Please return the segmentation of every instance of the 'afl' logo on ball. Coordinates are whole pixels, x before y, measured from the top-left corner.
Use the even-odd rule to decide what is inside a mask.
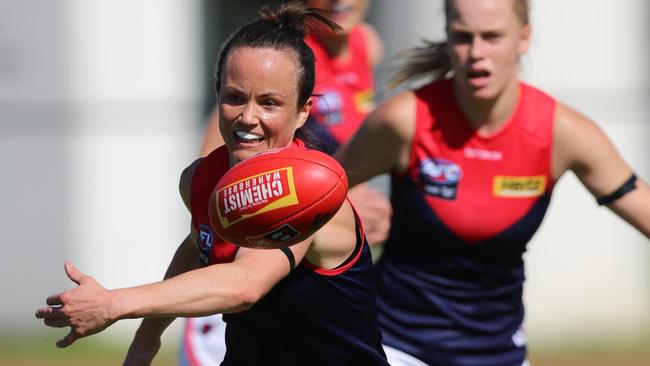
[[[420,172],[419,177],[424,190],[427,194],[446,199],[455,199],[457,191],[458,184],[462,177],[462,171],[459,165],[448,160],[437,158],[433,159],[430,158],[420,161],[419,168]]]

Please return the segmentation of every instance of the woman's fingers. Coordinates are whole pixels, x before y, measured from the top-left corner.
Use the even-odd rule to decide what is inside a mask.
[[[38,309],[35,314],[36,318],[41,319],[49,319],[64,318],[65,316],[62,312],[60,307],[56,306],[58,307],[47,307]]]
[[[58,328],[62,328],[67,326],[71,326],[71,325],[68,319],[62,318],[45,318],[44,320],[44,324],[50,327]]]
[[[76,341],[79,337],[76,332],[74,328],[71,328],[70,332],[63,338],[56,343],[57,348],[64,348],[70,345]]]

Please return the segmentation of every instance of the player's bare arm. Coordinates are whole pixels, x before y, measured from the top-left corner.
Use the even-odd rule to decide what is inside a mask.
[[[407,91],[387,100],[370,113],[354,137],[337,152],[335,156],[346,170],[350,187],[365,181],[375,176],[394,170],[401,171],[407,166],[410,154],[410,148],[415,126],[415,94],[411,91]],[[364,165],[360,166],[361,161]]]
[[[141,286],[111,290],[104,289],[94,278],[81,272],[70,263],[66,261],[65,269],[68,277],[79,286],[62,294],[51,296],[47,301],[48,307],[37,310],[37,317],[45,319],[47,325],[59,327],[72,326],[71,332],[57,344],[61,347],[66,347],[78,339],[101,331],[118,320],[130,318],[189,317],[203,316],[209,314],[234,312],[246,310],[259,300],[272,286],[290,272],[286,256],[279,250],[243,249],[234,262],[209,266],[183,273],[159,282]],[[305,241],[292,248],[297,261],[301,260],[303,253],[311,242]]]
[[[554,129],[553,173],[556,180],[567,170],[571,170],[592,194],[597,199],[617,196],[606,205],[618,215],[650,238],[650,187],[639,178],[632,179],[633,172],[601,129],[593,122],[573,109],[558,103],[556,114]],[[621,187],[625,189],[625,194],[618,197]],[[627,183],[632,185],[628,190],[623,186]]]
[[[341,264],[350,256],[354,249],[356,244],[355,223],[354,213],[348,200],[346,200],[333,218],[314,235],[314,243],[306,255],[307,259],[313,264],[319,267],[331,269],[336,267]]]

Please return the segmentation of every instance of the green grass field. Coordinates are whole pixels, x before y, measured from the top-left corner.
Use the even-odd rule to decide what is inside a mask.
[[[96,366],[121,365],[126,349],[125,345],[108,342],[100,337],[93,339],[83,339],[66,349],[57,349],[54,344],[60,332],[38,339],[15,341],[17,340],[0,339],[0,366],[85,366],[89,365]],[[556,348],[537,349],[532,346],[530,358],[532,366],[646,366],[650,365],[650,342],[644,341],[629,345],[612,345],[594,344],[587,346],[560,349]],[[177,348],[175,344],[164,344],[162,353],[155,359],[154,365],[167,366],[175,365]]]
[[[52,329],[47,329],[32,338],[24,338],[16,339],[8,337],[8,335],[0,336],[0,366],[82,366],[96,366],[121,365],[128,345],[117,340],[116,336],[97,335],[79,340],[69,347],[64,349],[57,348],[55,342],[66,334],[68,330]],[[165,348],[156,360],[155,365],[170,366],[175,365],[176,354],[177,350],[175,346],[166,344]]]

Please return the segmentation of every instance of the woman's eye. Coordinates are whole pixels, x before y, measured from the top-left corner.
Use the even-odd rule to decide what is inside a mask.
[[[456,44],[467,44],[472,42],[472,35],[468,33],[452,33],[450,37],[452,42]]]
[[[495,41],[499,39],[500,38],[500,34],[494,33],[488,33],[483,36],[484,39],[490,41]]]
[[[229,104],[239,104],[243,103],[243,99],[241,96],[234,94],[224,94],[226,95],[222,95],[222,102]]]
[[[264,100],[262,104],[266,107],[277,107],[278,105],[278,103],[276,101],[272,100]]]

